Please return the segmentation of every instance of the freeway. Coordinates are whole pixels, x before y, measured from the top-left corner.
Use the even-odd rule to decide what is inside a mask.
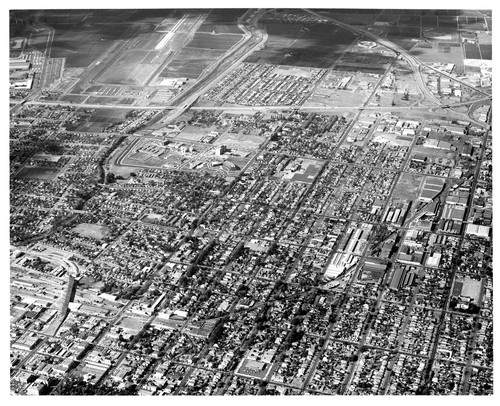
[[[335,111],[358,110],[383,111],[387,111],[391,112],[400,111],[418,110],[433,111],[437,109],[460,107],[472,105],[481,102],[490,100],[489,96],[488,98],[479,99],[441,106],[357,106],[304,106],[282,105],[258,106],[235,106],[201,107],[196,106],[191,108],[191,110],[202,110],[239,111],[253,111],[257,112],[262,111],[282,111],[289,110],[312,111]]]
[[[313,111],[334,111],[357,110],[389,111],[422,110],[427,110],[429,111],[441,108],[452,108],[472,105],[477,103],[490,101],[491,97],[484,98],[441,106],[304,106],[282,105],[260,106],[231,106],[197,107],[199,106],[189,107],[192,110],[198,110],[243,111],[271,111],[275,110],[279,111],[290,110]],[[176,110],[178,107],[172,105],[166,106],[145,106],[115,105],[109,106],[97,104],[88,104],[53,101],[27,101],[22,104],[46,106],[64,106],[82,108],[116,109],[137,110]]]

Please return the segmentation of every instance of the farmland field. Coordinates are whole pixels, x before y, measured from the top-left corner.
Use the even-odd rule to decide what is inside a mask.
[[[458,28],[457,18],[456,17],[446,16],[439,16],[438,19],[438,24],[440,28],[448,27],[451,28]]]
[[[460,29],[466,29],[476,31],[483,31],[487,30],[488,27],[484,17],[473,17],[469,16],[465,17],[466,16],[461,16],[458,20]]]
[[[218,50],[223,50],[227,51],[229,49],[241,39],[241,35],[229,34],[216,34],[200,33],[196,33],[193,39],[189,44],[188,47],[193,48],[213,49]]]
[[[283,65],[302,66],[321,68],[330,68],[345,50],[354,40],[357,36],[350,32],[334,25],[328,24],[317,24],[303,31],[303,24],[274,23],[265,24],[269,37],[264,49],[256,52],[246,59],[246,62],[263,63]]]
[[[492,18],[486,18],[487,28],[488,31],[492,31]]]
[[[87,67],[115,41],[119,39],[130,39],[134,31],[132,27],[137,23],[150,24],[153,29],[155,24],[159,24],[165,18],[178,11],[166,10],[134,10],[119,9],[115,10],[74,10],[70,12],[63,10],[54,10],[44,11],[39,20],[55,29],[55,33],[51,51],[51,57],[66,57],[66,68]],[[45,47],[41,33],[35,44],[36,48]],[[141,37],[140,40],[150,40],[154,42],[155,38],[145,38]]]
[[[66,57],[66,67],[70,68],[77,67],[87,67],[116,40],[126,31],[128,25],[110,24],[93,27],[81,24],[54,24],[55,34],[52,44],[51,57]]]
[[[401,15],[399,19],[398,24],[399,26],[403,25],[407,26],[411,26],[420,27],[421,23],[421,17],[418,15],[414,16],[410,15]]]
[[[246,11],[246,9],[213,9],[198,30],[200,32],[207,32],[211,33],[213,32],[217,34],[223,33],[232,34],[242,34],[242,32],[237,25],[237,21],[239,17],[243,15]]]
[[[481,52],[482,59],[489,60],[493,59],[492,58],[492,46],[490,43],[489,45],[485,44],[480,44],[482,45],[479,45]]]
[[[386,14],[386,12],[384,12],[381,16],[377,17],[376,21],[379,22],[383,23],[387,23],[391,25],[396,25],[399,19],[399,15],[395,14]]]
[[[437,16],[427,15],[422,15],[421,18],[422,22],[422,26],[431,27],[437,27]]]
[[[319,13],[327,17],[335,19],[348,24],[355,25],[366,25],[371,23],[375,18],[376,14],[372,13],[350,12],[342,12],[342,10],[320,10]]]
[[[393,193],[393,197],[396,198],[410,199],[415,200],[418,196],[418,194],[423,177],[423,176],[415,174],[405,173],[400,177],[394,189]]]
[[[464,46],[465,55],[466,59],[481,59],[479,48],[477,44],[473,44],[465,43]]]
[[[405,38],[410,37],[414,37],[419,38],[421,33],[420,26],[410,26],[406,27],[389,27],[387,28],[388,36],[391,37],[403,37]]]

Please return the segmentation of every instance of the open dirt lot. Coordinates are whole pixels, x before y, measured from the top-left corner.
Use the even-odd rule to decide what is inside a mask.
[[[99,240],[103,240],[109,233],[108,227],[101,225],[85,223],[81,223],[71,230],[81,236],[92,238]]]

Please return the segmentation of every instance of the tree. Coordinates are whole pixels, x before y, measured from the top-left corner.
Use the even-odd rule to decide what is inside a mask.
[[[106,178],[106,182],[109,183],[115,183],[116,181],[116,177],[112,172],[108,172],[110,173],[107,173]]]

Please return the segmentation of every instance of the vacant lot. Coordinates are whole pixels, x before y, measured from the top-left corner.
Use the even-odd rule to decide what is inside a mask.
[[[147,55],[149,51],[139,50],[130,50],[123,53],[101,77],[102,82],[113,84],[127,84],[133,78],[129,79],[129,77],[134,70]]]
[[[82,223],[72,229],[73,232],[81,236],[91,238],[98,240],[102,240],[106,238],[109,234],[109,230],[107,226],[86,223]]]
[[[184,139],[194,141],[200,141],[209,131],[209,129],[203,128],[196,126],[187,125],[179,134],[176,138],[179,139]]]
[[[200,59],[193,61],[190,60],[182,61],[177,60],[172,62],[160,75],[160,77],[167,78],[182,78],[197,79],[204,70],[214,62],[214,59]]]
[[[148,52],[136,51],[128,51],[101,77],[101,81],[111,84],[120,84],[138,86],[144,86],[147,81],[154,73],[158,69],[159,65],[151,64],[137,63],[137,55],[139,58]],[[130,53],[138,54],[136,55],[127,55]]]
[[[423,177],[424,176],[406,173],[403,173],[396,185],[394,189],[393,196],[395,198],[399,198],[409,200],[416,200],[418,195]]]
[[[225,145],[230,148],[239,149],[239,148],[249,150],[257,149],[264,142],[264,138],[256,135],[246,134],[223,133],[214,143],[214,145]]]

